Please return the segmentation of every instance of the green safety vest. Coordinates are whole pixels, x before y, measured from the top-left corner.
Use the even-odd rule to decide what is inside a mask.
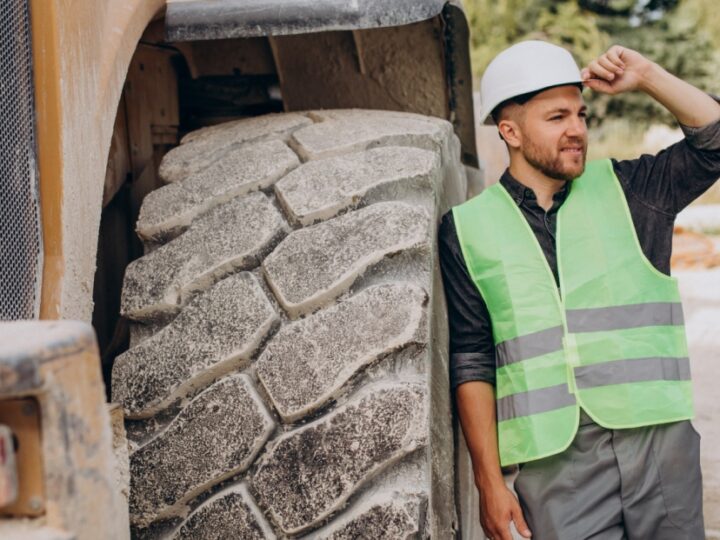
[[[693,418],[689,360],[677,280],[656,270],[642,252],[622,189],[609,160],[588,162],[584,175],[572,181],[567,199],[558,212],[556,240],[560,291],[538,242],[523,215],[505,188],[498,184],[453,209],[454,222],[468,271],[487,305],[491,317],[496,354],[496,395],[498,440],[502,465],[526,462],[559,453],[569,446],[577,430],[580,406],[599,425],[613,429],[639,427]]]

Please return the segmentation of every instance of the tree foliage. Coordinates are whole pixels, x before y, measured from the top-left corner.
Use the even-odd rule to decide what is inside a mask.
[[[615,43],[635,49],[676,75],[707,91],[720,93],[720,15],[715,0],[467,0],[465,5],[471,27],[471,52],[474,72],[478,78],[495,55],[506,47],[525,39],[542,39],[566,47],[582,67]],[[613,97],[595,94],[588,90],[585,99],[590,103],[593,122],[600,123],[607,118],[622,118],[634,123],[645,124],[659,122],[671,124],[675,121],[666,110],[644,94],[625,94]]]
[[[567,47],[578,62],[585,63],[602,52],[609,42],[609,36],[600,30],[595,15],[589,12],[583,12],[574,0],[558,2],[547,0],[469,0],[465,5],[471,29],[471,49],[473,68],[476,74],[481,74],[495,55],[507,47],[522,40],[539,39],[548,41]]]

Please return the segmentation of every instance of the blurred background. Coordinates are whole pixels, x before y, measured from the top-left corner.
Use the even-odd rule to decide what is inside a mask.
[[[679,77],[714,95],[720,95],[720,9],[716,0],[467,0],[465,6],[471,26],[471,47],[475,90],[486,66],[498,52],[521,40],[540,39],[553,42],[570,50],[581,67],[599,55],[614,43],[637,50]],[[720,378],[720,200],[720,183],[716,183],[708,192],[682,212],[677,219],[673,244],[672,272],[679,280],[687,325],[696,401],[697,416],[693,423],[701,434],[706,526],[708,539],[720,540],[720,400],[716,399],[717,383]],[[606,96],[585,89],[584,97],[589,106],[589,159],[611,157],[619,159],[635,158],[644,153],[654,154],[684,137],[675,119],[652,99],[641,93]],[[485,168],[486,184],[495,183],[508,164],[507,152],[494,126],[478,128],[478,149]]]
[[[716,0],[467,0],[465,5],[471,27],[471,47],[475,89],[479,88],[479,80],[487,65],[497,53],[516,42],[528,39],[541,39],[561,45],[571,51],[579,65],[583,66],[614,44],[620,44],[639,51],[677,76],[713,94],[720,94],[720,11]],[[589,123],[591,130],[590,159],[611,156],[619,159],[636,157],[643,152],[655,152],[682,137],[674,118],[651,98],[639,93],[610,96],[597,94],[587,89],[583,94],[590,108]],[[720,187],[715,187],[703,200],[720,203]],[[496,163],[489,163],[489,174],[494,177]],[[491,139],[498,139],[495,130],[483,129],[492,133]]]

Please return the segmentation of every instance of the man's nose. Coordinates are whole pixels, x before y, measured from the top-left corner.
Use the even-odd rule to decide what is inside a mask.
[[[566,132],[566,136],[571,137],[584,137],[587,131],[587,127],[584,118],[578,117],[574,117],[570,119],[570,123],[567,128]]]

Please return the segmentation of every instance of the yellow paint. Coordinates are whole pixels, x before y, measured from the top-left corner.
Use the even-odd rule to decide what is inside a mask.
[[[164,8],[165,0],[30,0],[36,97],[38,162],[44,255],[41,292],[40,317],[44,319],[69,318],[89,321],[92,313],[92,291],[105,171],[115,117],[129,63],[145,28]]]
[[[61,286],[64,270],[61,213],[63,187],[61,174],[62,168],[61,134],[62,120],[61,114],[60,71],[56,3],[45,0],[30,0],[33,56],[35,84],[36,132],[44,260],[42,276],[40,319],[57,319],[60,315]]]

